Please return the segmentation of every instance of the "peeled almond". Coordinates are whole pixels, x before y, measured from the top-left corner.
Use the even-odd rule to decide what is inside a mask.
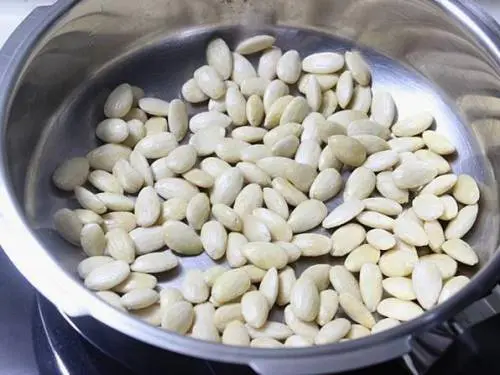
[[[430,262],[421,261],[416,264],[412,273],[412,284],[417,300],[422,307],[427,310],[433,307],[437,303],[442,287],[442,281],[441,274],[437,266]]]

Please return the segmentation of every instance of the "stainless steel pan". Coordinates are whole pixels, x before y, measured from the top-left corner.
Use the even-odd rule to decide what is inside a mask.
[[[146,0],[138,1],[98,0],[60,0],[54,6],[38,9],[17,29],[0,54],[0,139],[0,243],[18,268],[37,289],[65,312],[75,326],[97,343],[112,347],[113,331],[96,333],[91,322],[97,320],[127,336],[158,348],[215,360],[249,364],[259,372],[295,374],[331,372],[366,366],[411,352],[429,329],[441,324],[490,291],[500,276],[500,258],[497,252],[499,229],[497,172],[500,168],[500,28],[467,0],[190,0]],[[236,348],[203,342],[156,329],[113,309],[83,288],[76,275],[76,266],[83,257],[82,253],[61,240],[52,230],[51,217],[56,209],[76,203],[50,186],[50,175],[61,159],[82,154],[96,145],[93,128],[102,117],[101,108],[109,90],[122,80],[141,86],[149,93],[167,99],[178,97],[181,85],[203,61],[205,44],[215,35],[223,37],[231,43],[256,32],[275,33],[280,47],[297,49],[303,54],[324,49],[360,48],[373,66],[375,87],[390,91],[396,100],[401,116],[409,115],[425,108],[434,114],[439,125],[459,148],[458,158],[452,162],[454,170],[471,174],[480,182],[482,194],[480,218],[468,239],[479,253],[481,267],[470,284],[453,298],[417,319],[386,332],[351,342],[305,349],[269,350]],[[183,268],[208,266],[210,262],[206,257],[183,259]],[[176,282],[165,278],[162,283]]]

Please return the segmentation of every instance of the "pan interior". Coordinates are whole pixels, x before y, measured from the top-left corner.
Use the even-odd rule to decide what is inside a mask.
[[[69,195],[58,191],[51,183],[52,172],[61,161],[74,156],[82,156],[98,145],[95,136],[95,125],[103,119],[103,104],[111,89],[120,83],[125,82],[142,87],[147,95],[169,100],[180,97],[180,89],[183,83],[191,77],[195,69],[205,63],[205,47],[213,37],[223,37],[233,49],[242,37],[259,33],[270,33],[277,37],[276,45],[284,50],[297,49],[303,57],[311,53],[322,51],[344,51],[350,49],[360,49],[372,68],[374,90],[383,90],[391,93],[397,104],[399,118],[429,110],[435,117],[437,128],[457,146],[458,154],[450,160],[454,172],[471,174],[480,184],[482,193],[480,216],[473,231],[466,238],[479,253],[482,265],[486,263],[495,250],[498,238],[497,191],[492,165],[485,153],[485,145],[477,135],[477,130],[465,120],[457,103],[447,95],[446,88],[440,87],[412,67],[371,49],[361,47],[347,40],[317,30],[287,26],[276,26],[250,30],[235,25],[221,27],[193,28],[171,35],[157,35],[147,41],[138,41],[125,53],[115,58],[92,73],[75,87],[49,119],[47,125],[42,132],[30,161],[24,188],[26,213],[32,226],[43,240],[47,249],[72,276],[76,277],[76,266],[84,257],[83,252],[60,239],[52,229],[52,214],[61,207],[77,207],[76,201]],[[179,286],[183,274],[191,268],[206,269],[216,263],[205,254],[194,257],[183,257],[179,269],[159,276],[160,285]],[[327,256],[319,258],[300,259],[295,268],[300,272],[304,267],[318,263],[342,263],[343,259]],[[190,115],[206,109],[206,105],[188,106]],[[341,197],[328,202],[329,210],[341,202]],[[471,275],[478,269],[464,268],[461,272]],[[251,59],[255,64],[258,60],[258,56]]]

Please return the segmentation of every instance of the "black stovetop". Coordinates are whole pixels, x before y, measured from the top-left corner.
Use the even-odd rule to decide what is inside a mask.
[[[130,368],[100,351],[74,330],[53,305],[35,292],[13,266],[4,253],[0,251],[0,348],[0,374],[17,375],[137,375],[145,372],[138,368]],[[427,374],[496,374],[500,373],[496,358],[500,353],[500,345],[497,345],[500,334],[500,319],[496,318],[463,336],[431,369]],[[160,374],[221,375],[233,374],[244,375],[256,374],[248,367],[198,360],[173,353],[165,352],[161,362],[169,363]],[[403,361],[399,359],[372,367],[343,374],[345,375],[381,374],[410,374]],[[156,375],[149,370],[147,375]],[[135,350],[141,350],[139,344]]]

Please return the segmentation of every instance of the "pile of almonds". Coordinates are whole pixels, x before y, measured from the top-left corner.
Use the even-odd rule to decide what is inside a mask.
[[[222,39],[211,40],[206,51],[207,65],[198,68],[182,88],[182,97],[195,109],[194,103],[208,103],[208,110],[188,118],[188,106],[180,98],[168,101],[145,96],[141,89],[124,83],[111,92],[103,108],[106,119],[97,125],[96,136],[105,143],[84,156],[65,161],[54,171],[53,183],[62,190],[73,192],[82,209],[61,209],[54,214],[54,226],[65,240],[81,247],[88,257],[78,265],[78,272],[87,287],[116,308],[127,311],[153,325],[193,337],[233,345],[260,347],[294,347],[325,344],[370,335],[414,318],[453,295],[469,281],[466,276],[457,276],[457,262],[471,267],[478,263],[476,252],[462,239],[472,227],[478,214],[479,189],[473,177],[453,174],[445,157],[457,152],[445,135],[430,129],[435,118],[427,112],[395,121],[396,106],[389,92],[372,92],[370,68],[359,52],[319,52],[301,59],[298,51],[274,48],[275,37],[260,35],[243,40],[233,53]],[[230,270],[218,264],[206,270],[188,269],[180,289],[159,287],[155,275],[178,267],[180,256],[195,256],[204,252],[215,261],[225,258]],[[324,257],[330,254],[335,265],[320,263],[307,268],[297,277],[293,265],[300,257]],[[269,312],[277,306],[284,308],[284,322],[268,321]],[[262,51],[257,70],[244,56]],[[325,205],[343,191],[343,201],[331,210]],[[350,172],[345,183],[340,172]]]

